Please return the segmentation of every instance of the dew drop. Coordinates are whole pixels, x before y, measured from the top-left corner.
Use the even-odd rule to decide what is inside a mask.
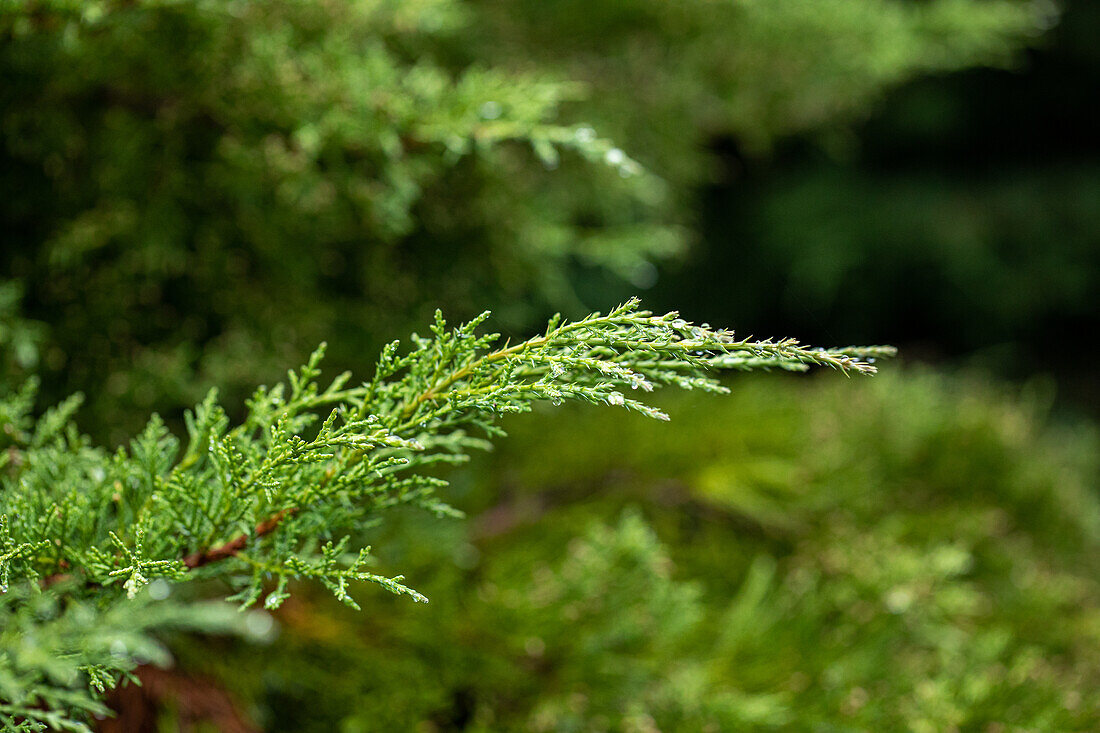
[[[158,578],[151,583],[148,590],[150,597],[154,600],[161,601],[167,599],[171,592],[170,584],[162,578]]]

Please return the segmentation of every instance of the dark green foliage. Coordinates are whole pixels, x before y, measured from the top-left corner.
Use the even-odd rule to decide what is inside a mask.
[[[913,371],[867,383],[788,382],[772,378],[742,379],[732,395],[718,400],[674,399],[665,404],[678,415],[675,431],[578,410],[519,422],[492,461],[464,469],[453,484],[472,516],[466,524],[389,524],[385,551],[421,578],[434,603],[402,615],[382,596],[363,597],[366,613],[352,616],[319,602],[299,603],[279,615],[283,631],[274,645],[214,657],[194,649],[183,652],[191,662],[280,713],[263,721],[271,730],[379,730],[422,726],[427,730],[1093,730],[1100,722],[1096,548],[1100,540],[1096,430],[1050,425],[1040,392],[1006,392],[975,378],[943,378]],[[286,719],[282,710],[324,711]]]
[[[44,337],[44,324],[29,321],[21,317],[22,288],[19,283],[12,281],[0,283],[0,353],[4,358],[0,363],[0,386],[6,386],[20,375],[32,370],[38,365],[40,345]]]
[[[539,239],[529,228],[558,226],[556,222],[526,223],[524,199],[509,191],[510,216],[497,216],[499,180],[540,180],[543,164],[564,155],[597,161],[583,173],[612,186],[620,204],[637,196],[627,178],[640,172],[622,151],[605,167],[610,142],[555,123],[557,106],[576,91],[541,74],[518,75],[472,66],[452,70],[439,61],[437,49],[465,14],[461,5],[444,0],[423,3],[151,2],[15,3],[0,11],[3,125],[4,225],[11,247],[5,248],[4,270],[25,279],[29,309],[52,325],[55,348],[46,363],[64,372],[68,389],[89,388],[104,372],[113,374],[94,411],[105,416],[120,404],[181,406],[195,398],[195,368],[226,389],[238,390],[287,362],[291,350],[339,332],[344,364],[353,363],[384,331],[410,323],[380,323],[381,315],[423,305],[423,295],[471,310],[469,295],[479,289],[519,299],[541,286],[533,275],[550,253],[514,244]],[[417,238],[447,252],[447,264],[432,273]],[[493,234],[479,238],[470,230],[491,213]],[[450,251],[446,238],[462,237],[464,246]],[[517,140],[539,155],[503,144]],[[462,220],[446,225],[456,209],[465,212]],[[563,257],[577,245],[565,241]]]
[[[570,79],[582,80],[598,91],[579,104],[583,116],[622,141],[634,141],[641,159],[679,184],[695,184],[707,178],[705,148],[714,136],[731,136],[756,153],[795,133],[835,134],[864,114],[885,91],[916,76],[984,64],[1008,62],[1019,45],[1052,21],[1052,7],[1009,1],[975,3],[962,0],[935,0],[918,4],[883,0],[774,1],[665,3],[658,0],[582,1],[578,0],[522,0],[516,3],[475,2],[488,24],[475,35],[486,42],[486,52],[501,63],[554,69]]]
[[[396,330],[411,328],[439,305],[466,318],[490,304],[510,328],[532,328],[538,313],[558,309],[579,317],[594,304],[653,284],[656,261],[679,254],[692,237],[688,198],[710,174],[705,148],[714,136],[733,134],[761,149],[792,131],[836,130],[871,106],[881,91],[917,74],[1006,60],[1048,19],[1037,4],[1013,1],[938,0],[917,4],[892,0],[664,3],[647,0],[500,4],[438,0],[320,3],[297,0],[223,2],[16,0],[0,9],[0,220],[6,239],[0,270],[24,281],[27,316],[50,325],[41,365],[43,388],[52,401],[79,390],[89,395],[88,429],[116,444],[126,439],[153,408],[176,414],[214,384],[237,406],[257,381],[272,381],[296,355],[327,338],[337,368],[354,368]]]

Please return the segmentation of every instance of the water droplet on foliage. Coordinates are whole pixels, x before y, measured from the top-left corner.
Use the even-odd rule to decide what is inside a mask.
[[[583,143],[588,143],[593,141],[596,137],[595,130],[589,126],[582,126],[577,128],[574,134],[577,141]]]
[[[148,590],[150,597],[154,600],[161,601],[167,599],[171,592],[171,588],[168,582],[162,578],[158,578],[151,583]]]

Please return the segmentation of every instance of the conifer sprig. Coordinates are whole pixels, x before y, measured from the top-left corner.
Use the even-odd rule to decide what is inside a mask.
[[[663,385],[722,392],[715,370],[773,368],[803,370],[814,364],[854,373],[874,373],[872,359],[894,353],[890,347],[808,348],[793,340],[756,340],[686,322],[675,313],[655,317],[632,300],[607,313],[569,322],[555,316],[542,334],[521,343],[496,346],[499,335],[478,333],[489,313],[451,329],[438,311],[428,337],[413,335],[409,350],[394,342],[384,348],[371,381],[349,388],[350,374],[341,374],[323,389],[319,382],[323,345],[283,384],[258,390],[249,401],[247,418],[232,427],[213,392],[186,417],[188,438],[185,450],[156,415],[130,445],[113,453],[91,446],[70,421],[78,402],[73,399],[33,422],[26,389],[6,400],[13,443],[1,459],[5,489],[0,505],[0,583],[75,577],[105,592],[119,586],[130,598],[155,577],[175,581],[218,576],[237,586],[235,598],[247,606],[262,598],[267,581],[275,584],[264,605],[280,605],[290,579],[312,577],[352,604],[346,590],[350,580],[370,581],[418,600],[427,600],[395,578],[370,573],[369,548],[355,549],[357,535],[387,507],[415,503],[441,513],[456,513],[434,494],[445,482],[424,472],[430,464],[462,461],[502,432],[497,423],[501,415],[530,410],[534,403],[572,400],[621,407],[663,420],[668,415],[637,397]]]
[[[275,608],[287,598],[290,580],[314,579],[352,607],[351,583],[367,581],[420,601],[428,600],[395,577],[377,574],[362,535],[390,507],[411,503],[442,514],[458,514],[435,494],[446,482],[429,471],[435,464],[459,462],[504,433],[497,423],[502,415],[530,410],[535,403],[573,400],[625,408],[660,420],[668,417],[643,397],[660,385],[725,392],[715,374],[718,369],[805,369],[815,364],[861,374],[874,373],[873,358],[894,354],[892,347],[808,348],[793,340],[756,340],[686,322],[675,313],[655,317],[632,300],[609,312],[570,322],[555,316],[542,334],[515,345],[479,331],[489,313],[451,329],[438,311],[427,336],[413,335],[408,349],[396,341],[384,347],[371,380],[352,387],[347,372],[321,386],[322,346],[282,384],[254,392],[242,423],[232,426],[214,391],[185,418],[187,436],[181,442],[155,414],[140,435],[114,452],[93,445],[71,421],[81,400],[74,397],[34,419],[34,381],[0,399],[0,483],[0,605],[16,610],[38,591],[102,608],[145,597],[144,587],[215,577],[228,582],[235,591],[229,600]],[[109,686],[138,661],[133,655],[103,661],[100,647],[83,640],[71,650],[72,660],[93,686]],[[14,685],[23,706],[0,708],[4,730],[21,730],[39,704],[56,707],[47,692],[34,692],[34,683]],[[14,664],[0,648],[0,668]]]

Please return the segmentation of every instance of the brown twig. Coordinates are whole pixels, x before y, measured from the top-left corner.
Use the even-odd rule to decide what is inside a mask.
[[[183,560],[185,566],[189,569],[194,569],[204,565],[234,556],[247,545],[249,539],[261,537],[274,531],[285,518],[297,512],[298,507],[291,507],[282,510],[257,525],[251,534],[243,534],[220,546],[211,549],[197,551],[186,556]],[[320,483],[323,488],[333,478],[336,472],[336,467],[330,467],[326,472]]]
[[[189,569],[195,569],[204,565],[234,556],[245,547],[250,539],[261,537],[274,531],[284,519],[295,512],[295,508],[283,509],[271,517],[257,524],[253,532],[241,535],[219,546],[210,549],[197,551],[186,556],[183,560],[184,565]]]
[[[184,565],[190,570],[221,560],[234,556],[245,547],[250,539],[261,537],[274,531],[285,518],[295,512],[297,508],[289,508],[281,511],[256,525],[252,533],[243,534],[219,546],[209,549],[197,551],[186,556],[183,560]],[[65,572],[60,572],[47,576],[40,581],[43,587],[48,587],[71,578],[73,574]],[[71,568],[67,560],[60,560],[59,566],[63,571]]]
[[[219,546],[203,550],[198,550],[184,557],[183,562],[184,566],[191,570],[235,556],[247,546],[249,540],[267,535],[274,531],[284,519],[298,512],[298,507],[291,507],[282,510],[257,524],[251,533],[242,534]],[[71,577],[70,573],[60,572],[46,577],[41,582],[46,587]],[[335,467],[329,467],[321,481],[321,487],[325,486],[334,476],[336,472]],[[70,568],[69,562],[61,559],[59,566],[63,571]]]

